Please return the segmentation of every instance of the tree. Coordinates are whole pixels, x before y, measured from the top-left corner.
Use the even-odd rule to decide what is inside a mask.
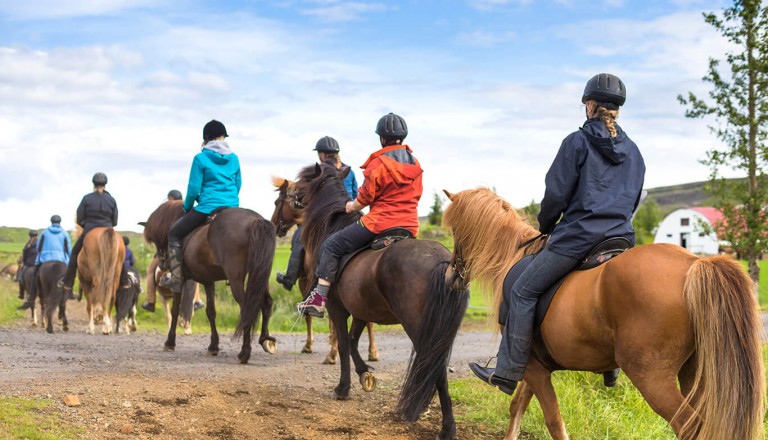
[[[708,128],[723,142],[724,146],[710,150],[702,163],[710,167],[710,180],[706,189],[713,197],[715,206],[724,213],[723,236],[748,260],[748,273],[756,284],[759,278],[758,258],[768,249],[768,229],[766,211],[768,207],[768,188],[765,171],[768,164],[768,147],[765,142],[768,135],[768,10],[760,0],[735,0],[733,6],[723,10],[722,14],[704,13],[704,19],[729,41],[738,47],[737,51],[726,53],[726,59],[730,72],[721,72],[719,60],[710,58],[708,71],[702,80],[712,85],[709,103],[689,92],[688,97],[678,96],[680,103],[688,107],[686,117],[693,118],[714,117],[717,123]],[[720,172],[724,167],[746,172],[747,178],[743,180],[726,180]]]
[[[647,197],[645,201],[639,206],[632,222],[636,233],[636,240],[637,244],[645,244],[652,243],[655,237],[655,233],[662,218],[658,204],[653,198]]]
[[[434,195],[434,200],[428,215],[428,223],[431,225],[440,225],[441,223],[443,214],[442,205],[443,202],[440,196],[435,192]]]

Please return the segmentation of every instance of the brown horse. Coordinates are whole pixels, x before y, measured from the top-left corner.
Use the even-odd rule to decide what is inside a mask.
[[[36,287],[41,305],[41,314],[43,318],[43,325],[46,329],[46,333],[53,333],[53,313],[57,308],[59,311],[58,318],[62,323],[62,330],[68,332],[68,321],[66,315],[67,296],[64,294],[63,290],[56,285],[59,279],[61,279],[66,271],[67,265],[60,261],[51,261],[40,264],[36,281]]]
[[[19,296],[20,300],[24,298],[29,294],[30,288],[35,281],[33,277],[35,267],[29,267],[23,266],[21,271],[18,272]],[[38,324],[38,314],[34,303],[29,309],[31,314],[30,317],[32,323],[32,327],[36,327]],[[42,307],[42,298],[38,297]]]
[[[15,278],[19,268],[19,265],[15,263],[9,263],[11,264],[7,264],[0,269],[0,276],[4,276],[10,279],[11,279]]]
[[[276,233],[278,237],[284,237],[291,228],[302,223],[303,208],[295,188],[295,182],[282,178],[272,176],[272,182],[278,193],[278,197],[275,202],[275,208],[271,220],[276,227]],[[331,347],[322,364],[335,364],[338,354],[337,334],[334,327],[330,326],[329,343]],[[373,323],[369,322],[367,326],[369,340],[368,361],[379,361],[379,356],[374,338]],[[305,317],[307,328],[307,339],[301,353],[313,353],[313,344],[314,340],[312,322],[313,317],[308,315]],[[312,270],[307,270],[305,266],[300,267],[297,281],[302,297],[307,297],[309,285],[307,274]]]
[[[185,279],[192,279],[204,285],[207,299],[206,312],[211,328],[211,341],[207,351],[211,355],[217,355],[219,350],[219,337],[215,323],[216,316],[214,282],[227,279],[233,295],[240,307],[240,316],[234,337],[243,337],[242,349],[237,358],[245,365],[251,356],[251,332],[261,312],[262,316],[261,334],[259,341],[265,351],[275,353],[275,339],[269,335],[268,326],[273,301],[268,288],[275,246],[275,230],[273,225],[256,212],[241,208],[229,208],[221,211],[209,222],[195,230],[185,238],[183,254]],[[183,203],[179,201],[169,201],[160,205],[150,216],[145,225],[144,238],[155,245],[159,251],[161,260],[165,257],[168,241],[168,233],[174,222],[183,215]],[[171,322],[165,346],[166,351],[174,351],[181,295],[174,293]]]
[[[401,392],[397,410],[405,421],[415,421],[432,400],[436,392],[439,396],[442,414],[441,439],[455,439],[456,430],[447,378],[447,368],[452,345],[468,304],[469,291],[451,291],[446,284],[445,274],[450,258],[450,252],[438,242],[405,238],[379,250],[368,249],[356,254],[346,265],[331,289],[326,305],[331,320],[337,331],[341,370],[340,382],[333,392],[336,399],[348,399],[350,386],[350,354],[363,387],[367,392],[375,388],[375,380],[368,365],[363,361],[358,350],[358,341],[368,321],[383,324],[401,324],[415,346]],[[302,239],[310,262],[314,261],[324,240],[332,233],[358,220],[360,213],[345,214],[347,194],[342,180],[349,168],[338,170],[333,166],[322,164],[308,167],[302,170],[296,184],[305,206]],[[352,316],[351,329],[346,321]]]
[[[116,293],[119,285],[121,272],[125,256],[125,250],[122,238],[112,227],[96,227],[89,231],[84,238],[82,251],[78,254],[78,276],[81,291],[85,293],[87,304],[86,308],[89,322],[86,332],[90,334],[95,334],[95,323],[102,323],[102,334],[106,335],[112,333],[111,318],[112,309],[115,305]]]
[[[763,438],[764,397],[765,385],[760,340],[762,329],[754,295],[754,285],[737,262],[727,257],[700,258],[677,246],[655,244],[635,247],[593,269],[573,272],[559,288],[540,327],[543,343],[534,342],[528,367],[510,406],[510,425],[505,439],[516,439],[523,415],[532,396],[536,396],[541,405],[549,431],[554,439],[568,439],[559,410],[551,378],[552,366],[541,355],[548,352],[560,369],[601,372],[620,367],[656,413],[668,421],[678,438],[722,439],[727,438],[747,440]],[[456,255],[464,266],[446,275],[453,280],[459,274],[493,288],[495,306],[501,303],[503,281],[510,268],[524,256],[542,249],[543,240],[527,243],[539,233],[521,217],[512,206],[486,187],[448,195],[452,202],[444,213],[444,224],[453,230]]]

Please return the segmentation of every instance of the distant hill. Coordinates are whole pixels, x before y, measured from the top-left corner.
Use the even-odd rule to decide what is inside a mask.
[[[697,206],[712,206],[710,196],[705,192],[704,188],[708,181],[703,181],[648,189],[648,197],[653,198],[659,206],[661,212],[663,216],[677,209],[681,208]]]

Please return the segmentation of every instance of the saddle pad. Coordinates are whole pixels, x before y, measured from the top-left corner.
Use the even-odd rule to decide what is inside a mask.
[[[367,249],[376,250],[376,251],[381,250],[398,241],[405,239],[412,238],[412,234],[407,230],[403,228],[392,228],[379,233],[373,240],[373,241],[358,249],[345,255],[340,259],[337,274],[337,279],[340,277],[343,270],[347,263],[357,254]]]

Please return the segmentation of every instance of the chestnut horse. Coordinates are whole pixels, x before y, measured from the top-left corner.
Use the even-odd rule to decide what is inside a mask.
[[[763,438],[764,397],[765,389],[761,344],[762,327],[754,295],[755,286],[738,263],[722,256],[701,258],[680,247],[666,244],[650,244],[632,248],[596,268],[571,273],[558,290],[540,327],[543,343],[534,342],[525,376],[511,402],[509,428],[505,439],[516,439],[524,412],[534,394],[540,403],[550,433],[554,439],[568,439],[551,380],[552,369],[540,354],[548,352],[560,369],[601,372],[620,367],[656,413],[668,421],[679,439],[718,439],[727,438],[747,440]],[[495,311],[502,300],[504,278],[512,266],[524,256],[542,249],[545,240],[530,241],[540,234],[521,217],[511,205],[486,187],[453,194],[446,193],[452,202],[445,210],[443,224],[453,230],[457,260],[463,261],[463,266],[446,274],[452,280],[458,274],[493,288]]]
[[[251,332],[261,312],[262,316],[261,334],[259,341],[265,351],[275,353],[275,339],[269,335],[268,327],[273,302],[269,292],[269,276],[271,272],[275,246],[275,231],[273,225],[256,212],[242,208],[227,208],[217,213],[211,221],[198,228],[185,237],[183,255],[184,280],[192,279],[203,284],[207,297],[206,312],[211,327],[211,337],[208,353],[214,356],[219,353],[219,337],[215,323],[215,281],[227,280],[233,295],[240,307],[240,315],[234,337],[244,337],[238,358],[241,363],[247,363],[251,354]],[[162,204],[153,212],[145,223],[144,238],[156,246],[161,260],[165,259],[170,228],[183,214],[183,201],[169,201]],[[181,298],[181,294],[175,293],[172,308],[172,320],[164,347],[165,351],[174,351]]]
[[[469,294],[467,290],[453,291],[445,284],[450,252],[438,242],[405,238],[379,250],[363,250],[350,259],[330,290],[326,305],[330,318],[338,333],[338,346],[341,371],[340,382],[333,392],[336,399],[348,399],[350,386],[350,354],[364,390],[369,391],[375,388],[375,380],[368,365],[363,361],[358,350],[358,341],[368,321],[383,324],[401,324],[414,345],[411,358],[399,399],[397,410],[405,421],[415,421],[431,402],[437,391],[443,416],[439,439],[455,439],[456,429],[448,387],[447,368],[453,343],[467,306]],[[361,213],[344,213],[348,195],[342,182],[350,168],[338,170],[333,166],[320,164],[302,169],[296,184],[304,205],[304,225],[302,240],[310,261],[315,261],[322,243],[329,235],[358,220]],[[346,321],[352,316],[351,329]]]
[[[278,197],[275,202],[275,208],[271,220],[276,227],[276,233],[278,237],[284,237],[289,229],[295,225],[300,225],[302,221],[303,208],[295,189],[295,183],[290,180],[272,176],[272,182],[278,193]],[[338,354],[336,329],[330,325],[329,343],[331,347],[322,364],[335,364]],[[298,273],[297,281],[302,297],[307,297],[309,284],[307,274],[312,271],[306,269],[306,257]],[[373,323],[369,322],[367,326],[369,340],[368,361],[378,361],[379,357],[373,334]],[[305,316],[307,326],[307,339],[301,353],[313,353],[313,345],[314,339],[312,325],[312,316]]]
[[[102,334],[106,335],[112,333],[111,318],[112,309],[115,305],[116,293],[119,285],[121,272],[125,256],[125,248],[121,235],[111,227],[96,227],[89,231],[84,238],[82,251],[78,254],[78,276],[81,291],[85,293],[87,304],[86,309],[89,321],[86,333],[95,335],[95,323],[102,323]]]

